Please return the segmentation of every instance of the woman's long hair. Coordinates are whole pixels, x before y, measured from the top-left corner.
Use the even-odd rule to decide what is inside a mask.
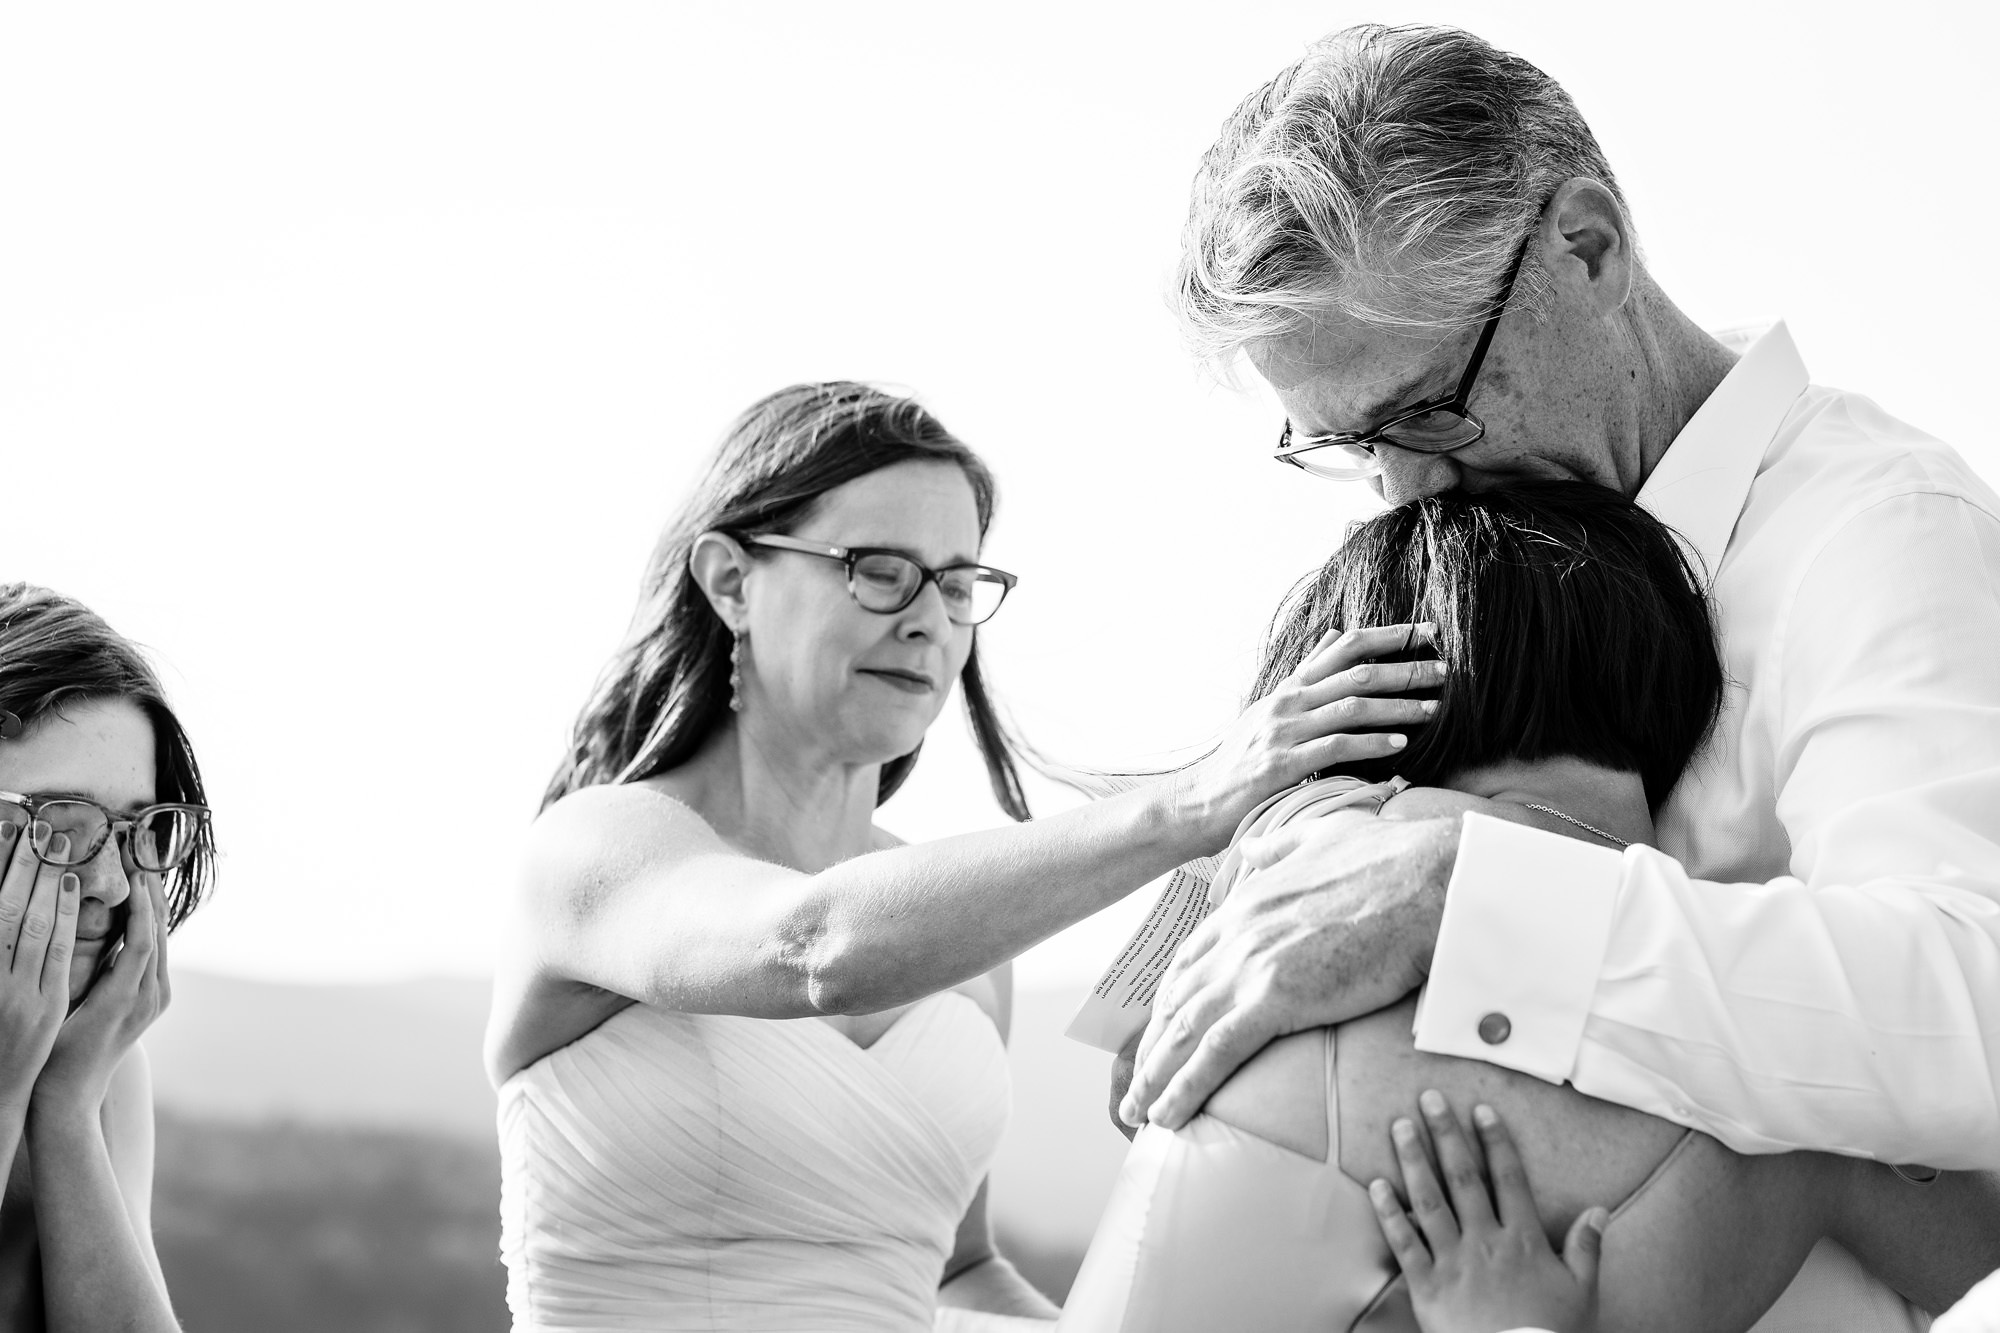
[[[1650,806],[1657,810],[1706,735],[1720,708],[1725,677],[1700,579],[1670,528],[1612,490],[1574,481],[1518,485],[1480,494],[1453,492],[1408,503],[1356,525],[1320,571],[1298,584],[1274,621],[1251,697],[1260,697],[1291,673],[1327,630],[1432,621],[1436,643],[1399,656],[1440,656],[1448,669],[1431,722],[1409,730],[1409,746],[1393,757],[1343,765],[1339,771],[1378,781],[1395,773],[1422,785],[1437,785],[1456,773],[1504,760],[1574,757],[1641,776]]]
[[[201,774],[188,737],[167,701],[159,679],[138,648],[83,604],[45,588],[17,582],[0,584],[0,707],[31,726],[71,705],[125,699],[139,708],[152,726],[155,748],[156,801],[207,805]],[[215,850],[211,826],[205,821],[186,859],[166,875],[169,930],[178,927],[198,906],[212,885]]]
[[[973,490],[982,539],[993,516],[996,487],[981,459],[916,402],[858,382],[792,385],[758,401],[731,426],[687,502],[666,526],[650,558],[631,625],[574,724],[569,747],[544,793],[543,808],[581,787],[642,780],[685,763],[728,714],[731,634],[691,575],[688,560],[695,540],[706,531],[789,533],[809,517],[821,497],[849,481],[901,462],[946,462],[961,468]],[[960,677],[969,720],[998,804],[1017,821],[1030,817],[1009,740],[985,687],[976,642]],[[882,765],[877,802],[886,801],[909,775],[919,752],[914,750]]]

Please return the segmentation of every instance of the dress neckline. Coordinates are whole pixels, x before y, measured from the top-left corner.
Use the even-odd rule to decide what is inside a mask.
[[[817,1017],[809,1020],[817,1026],[825,1029],[833,1036],[862,1055],[876,1052],[909,1023],[917,1014],[935,1001],[953,996],[975,1006],[984,1017],[984,1011],[975,1000],[960,991],[954,989],[934,993],[915,1001],[870,1043],[863,1046],[832,1025]]]

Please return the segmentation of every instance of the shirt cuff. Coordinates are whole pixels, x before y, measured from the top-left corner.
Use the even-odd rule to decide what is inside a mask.
[[[1608,942],[1622,867],[1622,854],[1502,819],[1471,813],[1464,816],[1460,843],[1427,985],[1419,1004],[1414,1034],[1418,1050],[1496,1063],[1560,1084],[1571,1075]]]

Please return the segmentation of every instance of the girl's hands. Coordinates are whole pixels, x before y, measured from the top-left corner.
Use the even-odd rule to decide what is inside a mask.
[[[1595,1333],[1598,1265],[1607,1213],[1601,1208],[1588,1209],[1570,1228],[1561,1257],[1554,1253],[1544,1233],[1518,1152],[1497,1113],[1483,1104],[1473,1111],[1494,1191],[1489,1202],[1486,1176],[1441,1093],[1427,1090],[1419,1103],[1449,1189],[1449,1202],[1431,1167],[1421,1128],[1408,1119],[1392,1125],[1394,1145],[1415,1219],[1414,1228],[1387,1179],[1372,1182],[1370,1194],[1381,1228],[1408,1282],[1417,1319],[1424,1333],[1492,1333],[1528,1327],[1562,1333]]]
[[[13,820],[0,821],[0,1104],[23,1110],[57,1040],[68,1005],[70,968],[78,916],[80,886],[76,874],[42,864],[34,852],[28,829]],[[54,837],[66,844],[65,834]]]
[[[1205,831],[1217,849],[1229,839],[1242,819],[1267,798],[1330,766],[1397,753],[1407,742],[1401,732],[1374,729],[1420,726],[1436,711],[1434,701],[1392,697],[1435,687],[1443,681],[1443,664],[1433,659],[1379,665],[1373,660],[1431,642],[1432,626],[1403,624],[1328,634],[1288,679],[1247,708],[1214,751],[1183,772],[1180,790],[1186,815]]]
[[[113,1073],[140,1036],[165,1009],[171,997],[166,965],[167,915],[163,875],[154,872],[128,871],[130,894],[122,942],[96,978],[81,1004],[64,1022],[32,1094],[37,1108],[94,1114],[102,1104]]]

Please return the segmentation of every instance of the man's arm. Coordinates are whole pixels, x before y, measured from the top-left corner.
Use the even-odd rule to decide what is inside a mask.
[[[1771,765],[1794,873],[1763,885],[1696,881],[1668,856],[1643,848],[1619,854],[1548,834],[1470,819],[1468,844],[1447,827],[1325,820],[1202,926],[1163,985],[1125,1114],[1180,1124],[1233,1068],[1275,1034],[1368,1013],[1430,973],[1417,1042],[1423,1049],[1498,1062],[1706,1130],[1739,1150],[1823,1149],[1944,1167],[2000,1167],[2000,545],[2000,521],[1962,498],[1929,492],[1896,496],[1858,514],[1814,558],[1774,624],[1776,680],[1759,682],[1746,707],[1776,710],[1750,737],[1757,747],[1713,762]]]
[[[1774,765],[1777,813],[1791,842],[1791,875],[1761,884],[1708,883],[1653,849],[1581,854],[1559,869],[1540,854],[1547,838],[1523,829],[1469,840],[1458,859],[1417,1042],[1426,1049],[1487,1059],[1574,1084],[1579,1090],[1703,1129],[1742,1152],[1813,1148],[1958,1169],[2000,1166],[2000,615],[2000,521],[1952,495],[1916,492],[1884,500],[1844,525],[1811,562],[1776,627],[1775,679],[1752,690],[1744,753],[1709,761]],[[1516,923],[1505,964],[1479,946],[1499,914]],[[1497,1046],[1482,1039],[1477,1025],[1492,1012],[1507,1013],[1512,1033]]]

